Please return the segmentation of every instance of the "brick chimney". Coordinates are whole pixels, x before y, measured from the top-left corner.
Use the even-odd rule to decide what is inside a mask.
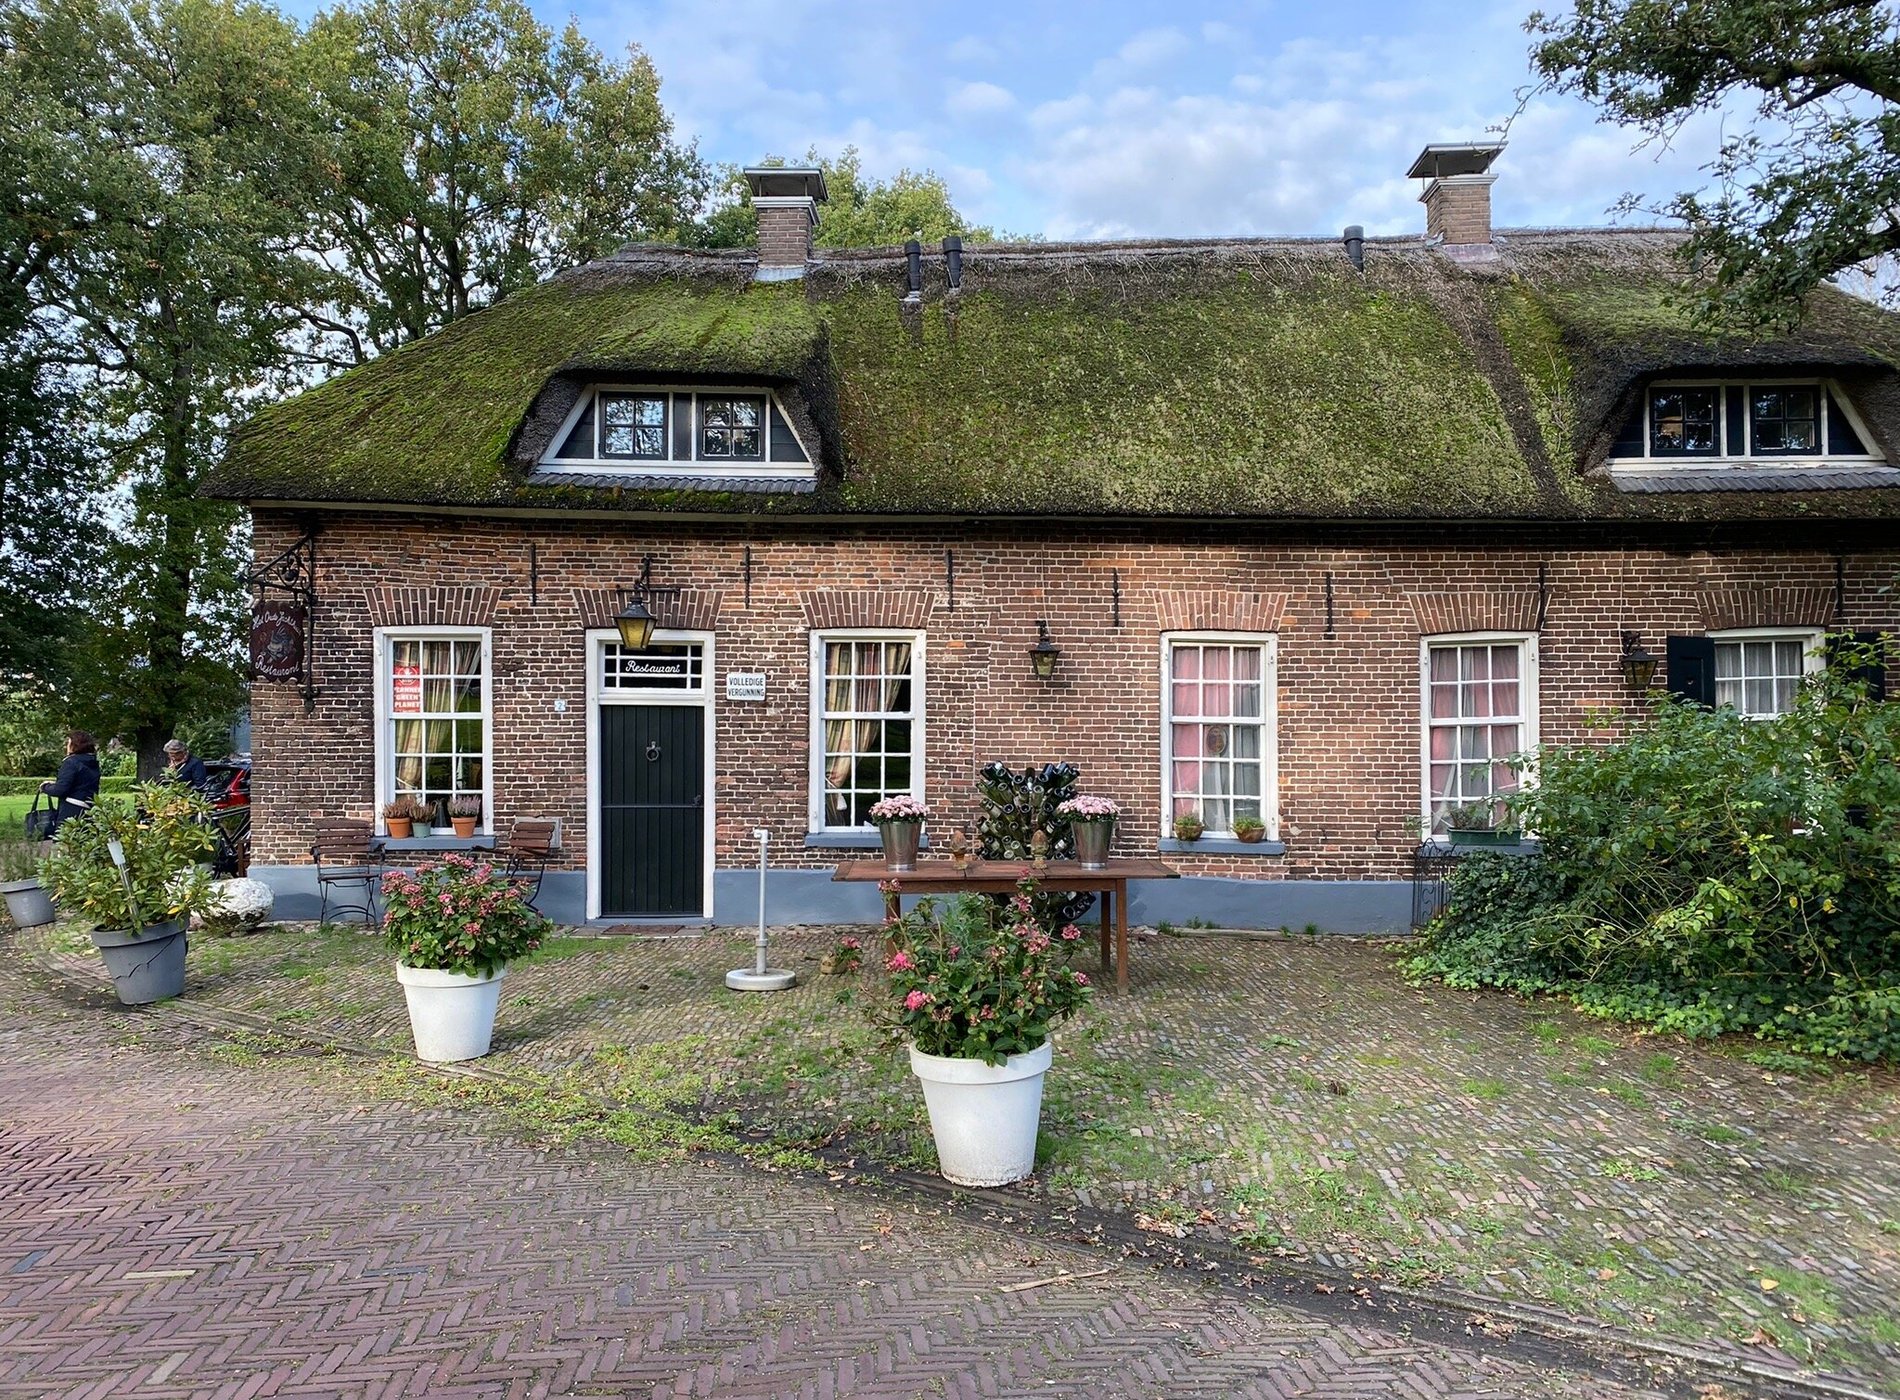
[[[1480,144],[1439,144],[1426,146],[1408,172],[1408,177],[1428,181],[1420,199],[1427,206],[1426,237],[1430,241],[1441,243],[1450,248],[1490,246],[1492,239],[1490,188],[1497,178],[1488,168],[1504,148],[1504,142]]]
[[[812,238],[817,219],[817,205],[828,198],[823,173],[819,169],[763,166],[743,170],[757,215],[759,258],[757,279],[764,281],[787,280],[801,276],[812,251]]]

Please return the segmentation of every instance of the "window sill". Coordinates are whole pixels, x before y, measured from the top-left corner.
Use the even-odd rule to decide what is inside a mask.
[[[1455,844],[1441,838],[1433,837],[1424,842],[1419,849],[1422,853],[1436,855],[1485,853],[1512,856],[1541,854],[1541,843],[1533,837],[1513,843],[1498,845],[1472,844]]]
[[[1255,856],[1284,856],[1287,848],[1283,841],[1266,839],[1256,842],[1244,842],[1235,838],[1204,836],[1191,842],[1171,837],[1159,838],[1157,849],[1162,854],[1190,854],[1195,853],[1227,855],[1231,854]]]
[[[490,834],[480,834],[467,838],[451,836],[433,836],[425,838],[390,838],[382,835],[374,838],[375,846],[387,852],[424,851],[487,850],[495,847],[495,837]]]
[[[875,830],[863,831],[838,831],[810,832],[805,835],[803,844],[805,849],[882,850],[881,835]],[[920,836],[919,849],[930,849],[930,843],[927,832]]]

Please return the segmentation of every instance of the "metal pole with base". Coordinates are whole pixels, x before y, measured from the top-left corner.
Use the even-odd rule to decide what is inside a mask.
[[[776,991],[788,989],[796,983],[796,972],[789,970],[767,968],[766,886],[769,831],[762,828],[753,831],[760,844],[758,901],[759,918],[754,967],[731,970],[724,980],[729,989],[745,991]]]
[[[135,936],[143,932],[143,926],[140,919],[123,844],[117,837],[109,837],[107,843],[108,853],[119,874],[127,900],[131,930]]]

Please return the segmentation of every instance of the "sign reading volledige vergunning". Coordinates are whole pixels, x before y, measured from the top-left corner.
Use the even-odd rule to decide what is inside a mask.
[[[727,672],[725,678],[726,699],[730,701],[765,701],[767,673],[739,672]]]

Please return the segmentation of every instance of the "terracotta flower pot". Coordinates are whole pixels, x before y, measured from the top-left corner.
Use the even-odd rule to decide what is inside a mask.
[[[390,839],[409,839],[412,834],[412,819],[406,818],[386,818],[387,834]]]
[[[475,817],[451,817],[451,822],[456,838],[467,839],[474,836],[477,823],[479,819]]]

